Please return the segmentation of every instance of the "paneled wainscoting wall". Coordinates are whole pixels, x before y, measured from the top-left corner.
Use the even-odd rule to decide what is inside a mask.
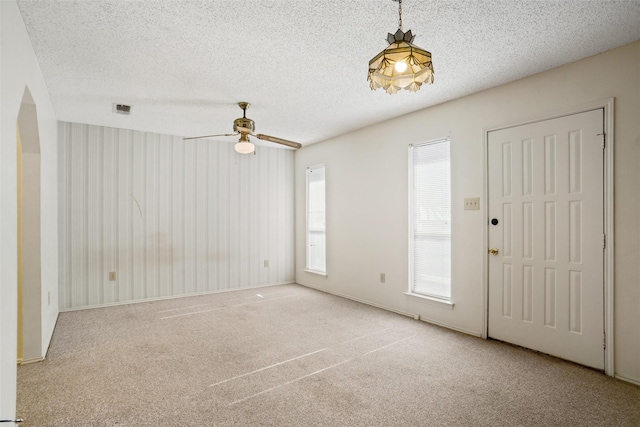
[[[294,282],[294,210],[293,150],[258,146],[257,155],[239,155],[232,149],[235,141],[183,140],[179,137],[74,123],[59,122],[59,242],[60,306],[61,310],[274,284]]]

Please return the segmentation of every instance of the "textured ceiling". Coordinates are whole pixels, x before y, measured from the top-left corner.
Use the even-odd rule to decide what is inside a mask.
[[[258,132],[309,144],[400,115],[495,86],[590,56],[640,39],[640,1],[531,0],[505,1],[449,0],[403,0],[403,28],[416,34],[415,44],[432,52],[436,82],[415,93],[404,92],[391,96],[380,90],[371,92],[366,79],[369,60],[386,46],[386,34],[397,29],[397,3],[390,0],[313,0],[127,1],[123,0],[57,1],[22,0],[18,2],[59,120],[186,136],[230,132],[234,118],[241,116],[237,101],[252,102],[247,115],[255,120]],[[112,103],[133,104],[131,116],[116,115],[112,111]]]

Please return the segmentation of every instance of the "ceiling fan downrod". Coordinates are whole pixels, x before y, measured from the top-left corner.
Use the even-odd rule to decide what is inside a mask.
[[[238,119],[234,120],[234,124],[233,127],[234,131],[243,134],[253,134],[255,130],[255,122],[251,119],[246,117],[246,110],[251,104],[247,102],[239,102],[238,105],[243,111],[243,117]]]

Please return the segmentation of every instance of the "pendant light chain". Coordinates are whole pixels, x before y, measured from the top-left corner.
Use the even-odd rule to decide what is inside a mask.
[[[398,0],[399,4],[399,27],[398,27],[401,31],[403,26],[402,19],[402,0]]]

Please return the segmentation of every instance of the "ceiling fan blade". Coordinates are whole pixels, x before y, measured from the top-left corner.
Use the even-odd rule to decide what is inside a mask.
[[[238,133],[235,133],[231,134],[222,134],[208,135],[192,137],[186,137],[182,139],[184,140],[188,140],[204,138],[218,137],[225,136],[235,136],[239,135]]]
[[[301,148],[303,146],[299,143],[267,135],[261,134],[256,134],[255,136],[259,139],[288,146],[297,149]]]

